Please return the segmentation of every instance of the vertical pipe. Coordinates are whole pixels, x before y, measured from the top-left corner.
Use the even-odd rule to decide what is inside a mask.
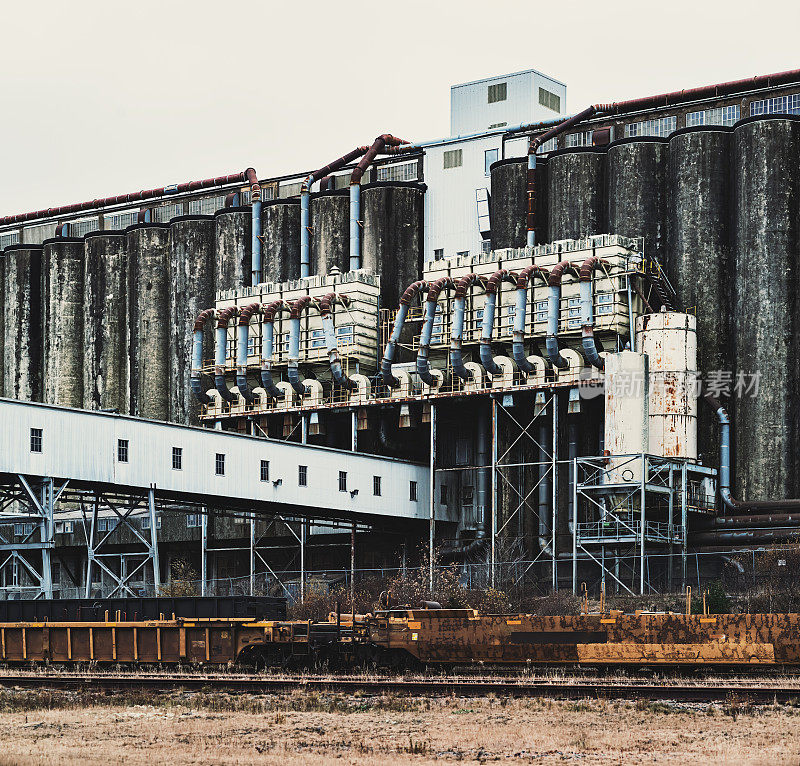
[[[308,440],[309,424],[309,416],[307,413],[301,414],[301,444],[307,444]]]
[[[300,213],[301,217],[300,263],[300,274],[301,278],[310,276],[310,238],[311,234],[310,213],[310,183],[304,182],[300,197],[301,209]]]
[[[253,286],[257,285],[261,282],[262,270],[261,235],[262,237],[262,202],[260,198],[256,200],[252,200],[252,243],[251,247],[252,257],[252,275],[251,282]]]
[[[645,501],[646,493],[645,489],[647,477],[647,464],[644,452],[641,456],[642,467],[641,472],[640,499],[641,510],[640,531],[640,595],[644,595],[645,581],[644,561],[645,555],[645,524],[646,520]]]
[[[249,595],[254,596],[255,574],[255,514],[251,512],[250,515],[250,530],[249,553]]]
[[[154,588],[157,595],[161,586],[157,528],[154,484],[148,489],[148,507],[150,523],[151,548],[152,552],[152,561],[154,573]]]
[[[684,461],[681,468],[681,512],[682,534],[682,588],[685,589],[687,580],[687,482],[688,474],[687,465]]]
[[[349,188],[350,192],[350,226],[349,249],[349,267],[351,271],[357,270],[361,268],[362,261],[361,254],[361,188],[360,183],[351,183]]]
[[[531,224],[531,218],[535,212],[535,200],[529,192],[528,195],[528,222],[527,239],[526,243],[527,247],[534,247],[536,243],[535,238],[535,232]],[[533,182],[533,178],[536,168],[536,156],[535,151],[529,151],[528,156],[528,188],[530,189]]]
[[[355,612],[355,589],[354,585],[355,569],[355,534],[356,526],[353,522],[351,526],[350,545],[350,597],[352,610]]]
[[[42,501],[41,505],[44,516],[41,522],[41,541],[48,544],[52,544],[54,540],[53,499],[53,478],[48,478],[43,481],[42,494]],[[51,548],[46,546],[42,548],[42,589],[45,599],[53,599],[53,594],[51,559]]]
[[[357,412],[354,408],[351,412],[351,452],[357,452],[358,448],[357,414]]]
[[[554,591],[558,590],[557,573],[557,557],[556,542],[558,505],[557,507],[558,486],[558,395],[555,390],[553,394],[552,443],[551,460],[552,458],[551,501],[552,508],[551,525],[552,571],[552,586]]]
[[[429,562],[429,597],[433,598],[434,568],[434,548],[435,526],[435,467],[436,463],[435,459],[436,437],[436,404],[431,402],[430,440],[429,473]]]
[[[207,549],[208,519],[208,509],[204,506],[201,518],[201,596],[207,596],[207,557],[208,553]]]
[[[300,549],[300,566],[301,570],[300,575],[300,587],[301,603],[303,603],[305,598],[305,551],[306,529],[307,522],[304,518],[301,522]]]
[[[572,530],[572,589],[573,595],[577,595],[577,522],[577,480],[571,481],[571,502],[574,512]],[[570,469],[573,476],[577,477],[577,457],[572,457],[570,464]]]
[[[546,411],[538,415],[542,420],[538,428],[538,491],[538,501],[537,505],[538,517],[538,532],[540,547],[545,549],[547,545],[547,517],[549,510],[549,497],[550,493],[549,480],[550,469],[547,464],[549,457],[547,449],[549,434],[545,419],[547,415]]]
[[[491,400],[491,432],[492,444],[491,467],[492,471],[491,476],[491,553],[490,584],[493,589],[495,586],[496,549],[497,511],[497,487],[496,478],[498,451],[497,414],[497,402],[494,396]]]
[[[668,508],[669,557],[668,560],[668,588],[671,593],[673,587],[673,533],[674,511],[674,472],[672,466],[669,467],[669,485]]]

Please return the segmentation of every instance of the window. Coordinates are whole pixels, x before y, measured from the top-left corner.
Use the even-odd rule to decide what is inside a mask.
[[[14,535],[20,537],[26,537],[32,534],[34,526],[32,523],[18,523],[14,525]]]
[[[604,293],[598,293],[596,297],[597,307],[597,316],[614,314],[614,300],[615,294],[612,292],[606,292]]]
[[[673,116],[671,117],[664,117],[625,125],[625,137],[658,136],[664,138],[676,130],[677,117]]]
[[[308,478],[308,467],[304,465],[298,465],[298,486],[307,486]]]
[[[269,473],[269,461],[265,460],[260,460],[260,481],[264,482],[268,482],[270,480]]]
[[[751,102],[750,107],[750,116],[765,114],[800,114],[800,94],[789,95]]]
[[[324,332],[322,329],[316,329],[309,332],[309,348],[314,349],[321,348],[325,346]]]
[[[444,257],[444,250],[441,248],[437,248],[439,249],[434,249],[434,259],[435,261],[442,260]]]
[[[546,300],[542,301],[534,301],[535,322],[546,322],[548,313],[547,306],[547,301]]]
[[[592,139],[593,131],[589,130],[590,131],[584,131],[577,133],[568,134],[565,138],[565,147],[592,146]]]
[[[220,453],[216,453],[215,464],[215,474],[219,476],[225,476],[225,454]]]
[[[539,97],[539,104],[555,112],[560,112],[560,96],[540,87],[538,91]]]
[[[117,458],[118,462],[123,463],[127,463],[129,454],[129,440],[125,439],[118,439],[118,449]]]
[[[416,161],[402,164],[377,167],[377,181],[412,181],[418,179],[418,165]]]
[[[409,488],[409,497],[410,501],[417,501],[417,481],[410,481]]]
[[[142,530],[150,530],[151,526],[150,521],[150,516],[144,516],[141,520],[141,526]],[[161,530],[161,517],[157,515],[156,520],[156,528]]]
[[[187,514],[186,519],[186,524],[187,528],[197,528],[201,527],[201,514]]]
[[[486,255],[490,254],[492,250],[492,244],[490,239],[484,239],[481,243],[481,252]]]
[[[257,356],[261,354],[261,338],[251,334],[248,337],[248,356]]]
[[[381,476],[373,476],[373,496],[381,496]]]
[[[462,489],[462,508],[467,511],[471,510],[474,505],[474,488],[471,486],[464,486]]]
[[[355,325],[343,325],[335,328],[337,343],[340,347],[345,346],[352,346],[355,342]]]
[[[74,521],[57,521],[55,525],[55,530],[57,534],[69,534],[73,533],[74,527]]]
[[[347,491],[347,472],[343,471],[338,471],[338,485],[339,491]]]
[[[461,148],[457,149],[449,150],[443,153],[443,165],[444,169],[449,169],[462,166],[463,162],[463,152]]]
[[[490,176],[490,169],[491,165],[499,159],[499,149],[491,149],[489,150],[485,150],[485,176]]]
[[[507,100],[507,83],[505,82],[493,84],[487,86],[487,103],[494,103]]]
[[[516,305],[508,305],[506,308],[506,315],[507,333],[511,334],[513,331],[516,312]]]
[[[467,257],[470,255],[470,251],[460,251],[456,252],[456,257]]]
[[[558,148],[557,143],[557,137],[553,137],[541,145],[537,150],[536,154],[545,154],[554,151]]]
[[[687,113],[686,118],[686,127],[692,127],[700,125],[723,125],[730,126],[740,119],[740,109],[739,105],[728,106]]]
[[[568,329],[580,328],[580,320],[581,310],[580,305],[581,301],[579,297],[573,297],[568,299],[568,324],[567,322]]]
[[[34,453],[42,453],[43,434],[43,430],[39,428],[30,428],[30,451]]]
[[[172,447],[172,470],[182,470],[182,448],[178,447]]]
[[[104,518],[99,518],[97,522],[97,527],[98,531],[103,532],[113,531],[118,526],[119,522],[118,518],[110,517],[106,517]]]
[[[501,122],[497,123],[489,124],[488,129],[494,129],[503,127],[507,126],[507,122]]]
[[[443,484],[440,487],[440,504],[447,505],[447,500],[448,494],[447,489],[447,485]]]

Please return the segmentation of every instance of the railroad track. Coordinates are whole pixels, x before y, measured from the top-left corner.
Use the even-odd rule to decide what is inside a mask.
[[[135,690],[162,692],[180,690],[242,692],[254,694],[305,690],[325,693],[400,694],[411,696],[449,696],[480,697],[492,694],[500,697],[574,699],[626,699],[667,700],[685,702],[722,702],[733,699],[758,704],[800,702],[800,686],[771,682],[761,683],[756,681],[715,683],[663,681],[659,683],[629,681],[544,679],[540,680],[496,678],[426,678],[314,676],[272,677],[259,675],[116,674],[47,674],[0,675],[0,687],[116,692]]]

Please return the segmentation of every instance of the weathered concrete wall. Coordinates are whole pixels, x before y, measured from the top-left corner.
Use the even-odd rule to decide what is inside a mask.
[[[133,415],[161,420],[168,420],[170,393],[173,384],[169,361],[170,304],[169,299],[170,280],[169,267],[169,226],[165,224],[147,223],[134,225],[126,230],[130,285],[130,326],[131,330],[130,359],[131,390],[130,395],[130,410]]]
[[[379,183],[365,185],[362,189],[362,212],[364,223],[362,242],[362,266],[381,275],[381,308],[396,308],[399,304],[399,299],[406,287],[421,276],[424,237],[423,232],[424,198],[425,186],[421,184]]]
[[[84,354],[84,336],[83,332],[84,314],[84,248],[82,239],[66,238],[47,239],[43,244],[42,291],[44,338],[43,350],[44,402],[79,408],[83,406]]]
[[[759,375],[758,392],[741,391],[736,397],[734,409],[735,485],[743,500],[800,497],[800,306],[797,274],[800,267],[800,118],[762,118],[741,123],[734,129],[735,215],[734,265],[735,273],[732,308],[734,355],[737,375]]]
[[[6,249],[4,254],[5,272],[1,302],[4,308],[4,314],[2,332],[4,341],[3,390],[6,397],[30,401],[42,401],[42,331],[41,272],[42,248],[37,246],[16,245]]]
[[[171,283],[169,291],[170,315],[169,327],[170,331],[170,421],[185,424],[199,424],[199,404],[191,391],[189,382],[191,370],[192,338],[192,329],[194,321],[201,311],[214,306],[215,292],[215,229],[213,216],[194,215],[175,218],[170,223],[170,267]],[[212,333],[206,332],[204,336],[204,358],[209,359],[213,354]]]
[[[219,210],[214,215],[216,230],[216,289],[221,290],[231,290],[250,285],[252,268],[251,247],[252,216],[250,207],[238,207]]]
[[[576,239],[607,232],[606,216],[605,151],[588,148],[564,150],[549,157],[547,168],[548,233],[551,240]]]
[[[125,233],[121,232],[94,232],[84,239],[85,266],[84,381],[84,409],[115,409],[127,415],[130,405],[128,306],[128,269]]]
[[[311,242],[311,274],[327,275],[335,265],[341,272],[349,271],[349,189],[313,195],[311,201],[311,218],[313,230]]]
[[[262,207],[262,229],[263,233],[262,256],[262,282],[280,282],[300,278],[300,214],[299,199],[282,199],[272,202],[265,202]]]

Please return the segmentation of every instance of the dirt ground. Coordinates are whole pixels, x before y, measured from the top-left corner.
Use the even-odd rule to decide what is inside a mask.
[[[800,764],[800,706],[753,706],[734,698],[725,704],[699,705],[631,702],[474,699],[454,697],[439,699],[302,694],[260,696],[189,693],[124,699],[14,690],[0,693],[0,764],[124,763],[129,764],[341,764],[380,765],[450,761],[489,762],[515,760],[536,763],[628,764],[653,763]]]

